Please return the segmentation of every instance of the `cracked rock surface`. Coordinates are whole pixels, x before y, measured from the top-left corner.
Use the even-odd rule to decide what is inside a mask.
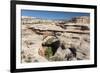
[[[56,21],[39,19],[30,17],[26,16],[28,17],[22,17],[22,22],[21,29],[22,33],[21,34],[22,38],[21,45],[22,43],[21,50],[21,62],[24,63],[42,62],[62,61],[66,61],[83,60],[89,60],[90,58],[90,28],[89,23],[90,25],[89,19],[90,18],[86,16],[73,18],[72,20],[68,21]],[[79,19],[83,19],[82,21]]]

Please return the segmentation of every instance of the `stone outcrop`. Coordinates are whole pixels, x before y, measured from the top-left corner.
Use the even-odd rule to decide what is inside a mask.
[[[22,50],[21,55],[22,63],[39,62],[57,61],[65,61],[82,60],[88,60],[90,57],[90,21],[89,17],[86,16],[76,17],[69,21],[65,20],[67,21],[47,20],[40,19],[33,17],[23,16],[22,19],[22,35]]]
[[[78,17],[72,18],[72,20],[70,20],[70,22],[75,23],[88,24],[90,23],[90,17],[88,16],[82,16]]]

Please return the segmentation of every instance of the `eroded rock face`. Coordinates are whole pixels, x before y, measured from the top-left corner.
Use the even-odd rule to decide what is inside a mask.
[[[53,56],[57,50],[58,49],[60,45],[60,41],[57,37],[53,36],[48,36],[43,40],[42,45],[43,46],[51,47],[52,48]]]
[[[90,57],[90,35],[89,21],[88,17],[79,17],[73,20],[76,22],[71,22],[67,23],[63,21],[63,24],[62,22],[54,21],[48,21],[46,20],[44,21],[40,19],[36,19],[36,23],[35,20],[34,22],[35,18],[28,17],[31,19],[27,19],[27,17],[26,17],[21,20],[24,20],[22,23],[22,41],[21,58],[21,62],[23,63],[40,62],[57,61],[66,61],[83,60],[88,60]],[[83,29],[80,29],[84,27],[87,27]],[[62,24],[63,26],[63,27],[61,26]]]
[[[39,55],[45,57],[45,54],[46,48],[45,48],[41,46],[41,48],[39,48],[38,53]]]
[[[52,49],[56,49],[57,51],[56,52],[52,50],[52,51],[56,53],[52,55],[54,56],[50,58],[55,61],[59,60],[63,60],[61,61],[65,60],[66,57],[66,60],[80,60],[89,59],[89,51],[90,51],[89,47],[90,49],[89,44],[89,40],[88,42],[89,38],[88,39],[89,35],[87,35],[86,35],[84,39],[84,36],[85,35],[80,35],[74,34],[76,35],[70,34],[62,34],[62,36],[57,36],[59,41],[60,41],[58,45],[56,42],[57,45],[56,46],[57,48],[52,47]],[[49,40],[49,42],[46,38],[45,42],[47,47],[48,45],[51,46],[55,43],[52,42],[55,40]],[[87,36],[87,39],[86,37]]]
[[[90,18],[87,16],[80,16],[82,17],[78,17],[72,18],[71,22],[84,24],[89,24],[90,22]]]

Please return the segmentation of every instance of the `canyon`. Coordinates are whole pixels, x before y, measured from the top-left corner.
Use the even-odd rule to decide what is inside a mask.
[[[21,40],[22,44],[21,53],[21,62],[24,63],[44,62],[60,61],[64,61],[85,60],[89,60],[90,58],[90,18],[87,16],[85,16],[75,17],[69,20],[52,20],[37,18],[36,17],[22,16],[21,19],[21,36],[22,36]]]

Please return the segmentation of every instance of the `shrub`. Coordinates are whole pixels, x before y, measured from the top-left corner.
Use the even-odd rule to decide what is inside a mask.
[[[53,54],[52,48],[51,47],[47,47],[49,48],[46,48],[45,55],[48,60]]]
[[[32,59],[33,58],[29,57],[24,61],[28,63],[32,62],[31,58]]]
[[[63,61],[63,58],[62,58],[58,56],[54,56],[49,59],[52,61]]]

